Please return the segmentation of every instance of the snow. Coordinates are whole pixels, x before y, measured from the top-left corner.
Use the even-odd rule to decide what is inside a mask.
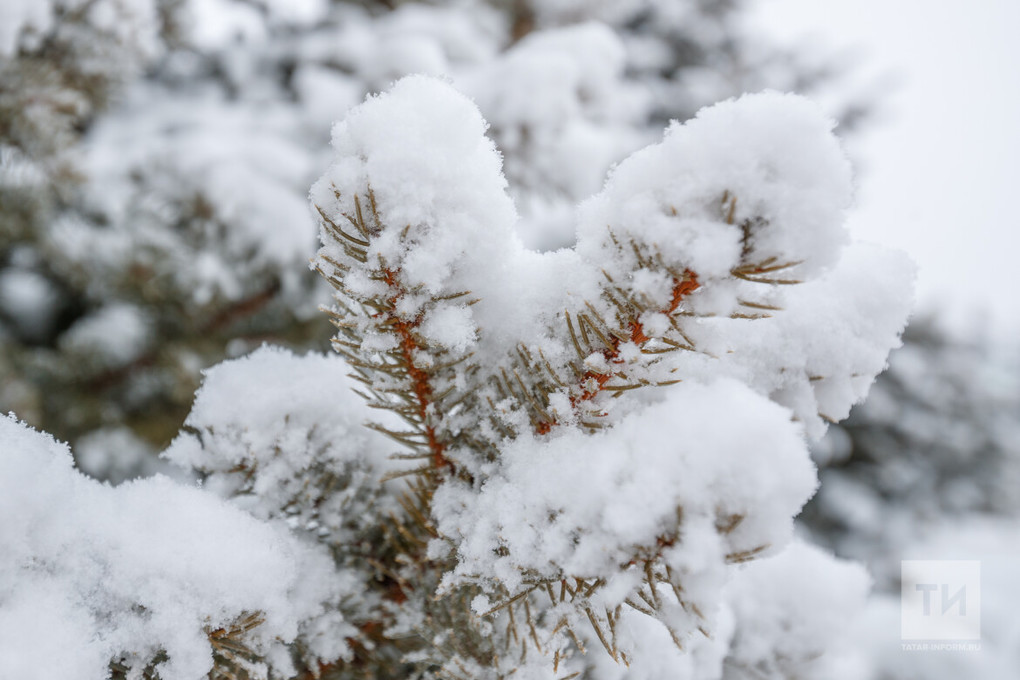
[[[780,551],[791,538],[794,517],[817,487],[806,439],[824,433],[823,415],[844,415],[882,368],[909,312],[912,268],[902,255],[852,245],[843,225],[852,190],[849,166],[826,116],[804,99],[773,93],[749,95],[710,107],[686,124],[670,126],[663,141],[634,154],[615,169],[601,192],[579,208],[577,248],[549,253],[527,252],[513,234],[515,215],[494,149],[477,108],[443,81],[415,75],[353,110],[333,131],[337,158],[310,195],[323,225],[318,267],[338,281],[338,309],[379,308],[380,314],[342,313],[367,357],[381,349],[379,316],[389,313],[413,330],[416,367],[453,366],[469,351],[477,370],[445,369],[467,406],[454,415],[428,405],[443,437],[474,428],[498,454],[492,458],[460,445],[445,454],[468,474],[441,482],[431,501],[432,516],[440,536],[429,547],[432,558],[456,557],[440,592],[469,584],[481,588],[490,603],[545,583],[584,578],[601,584],[585,595],[585,606],[610,613],[639,592],[647,568],[683,592],[683,598],[654,606],[652,615],[680,640],[727,629],[735,620],[718,607],[734,563]],[[504,371],[508,364],[523,391],[535,371],[509,357],[522,349],[547,360],[549,373],[581,376],[580,385],[543,388],[545,428],[538,427]],[[565,316],[590,314],[620,322],[616,344],[586,338],[589,354],[573,357]],[[803,558],[823,589],[832,577],[856,584],[832,608],[843,613],[858,605],[866,588],[860,572],[813,555]],[[678,382],[636,400],[614,399],[601,385]],[[814,626],[788,662],[810,664],[816,642],[833,637],[831,624]],[[738,611],[737,626],[774,626],[766,611]],[[649,342],[693,345],[668,355],[644,354]],[[642,312],[614,317],[613,295]],[[639,641],[623,636],[614,642],[625,655],[640,647]],[[736,650],[758,665],[762,649]],[[554,604],[548,617],[580,615]],[[376,393],[394,389],[387,379],[377,382]],[[743,307],[769,314],[733,314]],[[602,423],[591,432],[584,419]]]
[[[32,339],[45,338],[51,330],[58,310],[59,292],[50,280],[32,270],[17,268],[9,268],[0,273],[0,314],[14,321],[18,332],[28,338]]]
[[[393,447],[380,435],[362,426],[373,415],[352,389],[353,383],[346,375],[349,369],[339,357],[310,354],[301,357],[281,348],[265,346],[246,356],[222,363],[207,371],[183,432],[162,455],[180,467],[205,473],[204,489],[236,503],[259,518],[285,518],[291,526],[339,543],[350,537],[351,526],[369,522],[379,507],[367,506],[381,491],[381,477],[393,467],[388,457]]]
[[[38,35],[44,34],[50,27],[52,19],[52,3],[45,0],[11,0],[0,5],[0,56],[9,57],[16,52],[19,42],[19,35],[23,32],[33,32]]]
[[[803,98],[767,91],[713,105],[641,151],[663,96],[652,53],[636,75],[634,46],[600,23],[556,28],[582,9],[572,0],[550,3],[536,13],[543,27],[507,50],[509,28],[497,12],[410,6],[372,18],[366,10],[317,0],[185,1],[182,40],[211,55],[207,62],[176,53],[165,63],[167,82],[138,82],[92,126],[80,152],[83,209],[47,227],[42,245],[94,301],[141,279],[191,311],[279,289],[294,309],[308,309],[315,297],[298,272],[313,250],[316,221],[322,244],[313,264],[334,283],[338,357],[267,347],[208,369],[184,428],[162,456],[202,480],[200,488],[158,477],[109,487],[73,470],[69,450],[13,421],[3,421],[0,439],[13,453],[0,461],[0,539],[12,549],[0,557],[0,675],[35,672],[22,663],[46,654],[67,677],[102,677],[111,658],[142,666],[162,648],[166,680],[201,678],[212,664],[207,632],[255,611],[266,617],[244,640],[283,677],[293,673],[289,654],[306,650],[310,663],[349,658],[348,636],[368,648],[374,635],[420,637],[419,661],[451,631],[425,632],[434,594],[468,595],[480,631],[502,631],[513,608],[486,613],[500,602],[538,584],[561,587],[559,602],[524,593],[523,606],[537,607],[536,652],[520,663],[509,653],[487,668],[454,656],[474,673],[551,679],[589,670],[593,678],[742,677],[745,670],[828,676],[816,653],[835,644],[842,622],[860,607],[867,586],[863,572],[792,541],[793,519],[818,485],[807,443],[861,398],[897,340],[910,306],[911,267],[897,254],[850,244],[843,220],[852,196],[852,175],[829,118]],[[96,305],[59,339],[61,351],[115,367],[131,364],[157,341],[159,324],[131,302]],[[82,438],[82,467],[127,477],[141,442],[112,428]],[[0,307],[25,320],[43,297],[17,270],[0,272]],[[408,468],[391,438],[426,438],[413,465],[435,462],[418,497],[385,477]],[[332,162],[303,201],[304,186],[328,163],[322,126],[372,90],[412,69],[439,76],[412,75],[351,109],[332,129]],[[381,535],[408,518],[407,498],[426,504],[419,537],[387,539],[397,555],[373,555]],[[665,11],[642,18],[671,40],[689,15]],[[598,3],[598,17],[630,22],[643,3]],[[550,660],[573,645],[574,628],[599,657],[569,654],[555,673]],[[599,653],[600,626],[619,626],[608,654]],[[633,675],[608,663],[634,659]],[[706,77],[706,93],[727,89]]]
[[[299,274],[302,264],[314,252],[315,230],[302,195],[314,163],[306,150],[292,139],[287,112],[279,108],[252,109],[227,103],[212,93],[183,102],[170,93],[137,91],[118,113],[96,126],[84,148],[83,166],[98,190],[88,195],[91,210],[102,217],[99,224],[71,219],[59,220],[49,239],[72,268],[101,269],[113,280],[129,277],[138,267],[152,272],[200,308],[224,300],[237,301],[260,291],[259,282],[279,276],[285,296],[303,295]],[[180,211],[193,216],[186,230],[172,226]],[[162,98],[158,114],[138,115],[153,105],[153,98]]]
[[[82,0],[59,0],[55,4],[65,11],[81,8],[86,8],[89,23],[107,39],[128,47],[132,53],[145,61],[154,59],[162,53],[159,10],[155,0],[106,0],[89,3]]]
[[[914,269],[906,255],[867,244],[855,244],[846,249],[838,266],[818,279],[794,286],[785,292],[782,311],[767,319],[749,320],[709,319],[701,328],[692,330],[692,336],[753,384],[793,410],[806,425],[809,435],[815,440],[826,432],[827,423],[846,419],[851,407],[864,398],[875,376],[885,368],[888,348],[900,345],[898,339],[914,301],[910,293]],[[723,342],[713,343],[709,333],[728,327],[748,327],[753,323],[755,333],[728,332]]]
[[[36,49],[44,38],[59,25],[61,16],[66,13],[84,11],[87,23],[105,37],[113,40],[116,44],[129,46],[133,52],[146,58],[154,58],[160,51],[156,3],[152,0],[100,0],[96,2],[87,2],[83,0],[9,0],[0,7],[0,58],[13,57],[21,47]],[[63,39],[75,39],[65,32]],[[80,65],[87,71],[88,64]]]
[[[881,591],[896,590],[904,551],[921,537],[941,534],[944,527],[974,521],[1016,522],[1018,506],[1015,492],[1020,474],[1020,376],[1015,348],[998,348],[992,343],[956,335],[929,318],[915,319],[905,337],[903,347],[890,354],[889,369],[878,378],[866,401],[853,410],[848,420],[831,429],[816,457],[822,467],[822,487],[802,518],[813,539],[833,548],[839,555],[865,562]]]
[[[789,677],[860,678],[861,651],[843,638],[848,620],[857,619],[864,612],[870,587],[870,577],[862,566],[856,563],[837,560],[818,548],[796,540],[782,554],[749,563],[727,588],[726,599],[734,611],[736,625],[727,661],[727,678],[776,678]]]
[[[420,330],[429,340],[455,349],[460,357],[474,346],[474,329],[483,323],[492,338],[513,337],[519,330],[519,316],[509,313],[519,305],[507,304],[519,291],[506,289],[505,282],[522,248],[513,230],[517,217],[500,168],[500,156],[485,134],[486,125],[474,104],[440,80],[410,77],[400,81],[391,91],[366,101],[333,129],[333,144],[338,159],[312,188],[311,199],[341,229],[354,230],[346,216],[356,216],[359,204],[372,236],[367,254],[371,264],[394,273],[404,290],[426,294],[401,296],[399,314],[407,320],[424,314]],[[331,267],[323,258],[346,259],[340,243],[334,245],[323,221],[324,247],[319,251],[320,266]],[[357,267],[349,278],[352,291],[370,298],[379,285],[372,286]],[[529,288],[537,284],[518,276],[516,285]],[[472,297],[490,302],[480,307],[468,307]],[[464,293],[471,295],[451,300],[431,300]],[[370,211],[373,199],[378,213],[379,225]],[[455,325],[442,329],[447,321],[455,321]]]
[[[1014,224],[1013,186],[1020,171],[1020,132],[1014,122],[1020,117],[1020,90],[1016,65],[1019,56],[1013,28],[1020,20],[1020,5],[1009,0],[991,0],[979,3],[908,0],[892,4],[879,0],[856,0],[819,3],[809,0],[772,0],[749,3],[749,22],[770,37],[797,49],[813,44],[841,50],[856,61],[858,75],[879,102],[879,116],[854,144],[861,171],[857,204],[851,222],[857,237],[909,251],[919,266],[918,292],[921,308],[948,318],[963,333],[986,327],[1007,343],[1020,331],[1020,310],[1013,293],[1020,285],[1013,256],[1020,244]]]
[[[805,99],[765,92],[703,109],[692,121],[670,127],[662,143],[637,152],[613,170],[605,189],[582,208],[578,230],[579,251],[589,259],[599,258],[592,248],[614,249],[605,232],[605,224],[619,237],[657,248],[666,259],[680,269],[689,268],[702,277],[726,277],[741,259],[741,225],[749,222],[751,231],[744,256],[756,262],[798,262],[797,273],[806,277],[833,263],[841,246],[848,240],[843,224],[843,213],[849,205],[852,190],[849,164],[831,133],[834,124]]]
[[[564,197],[573,204],[601,189],[606,169],[640,145],[644,138],[634,128],[648,104],[647,94],[625,81],[626,54],[621,39],[603,24],[588,23],[530,34],[494,61],[474,66],[456,80],[458,86],[471,95],[492,126],[492,135],[504,155],[505,171],[511,182],[511,190],[523,217],[517,228],[528,247],[547,251],[573,242],[572,210],[560,208]]]
[[[124,303],[114,303],[101,308],[77,321],[61,339],[63,349],[88,361],[94,362],[101,368],[118,368],[128,364],[139,357],[153,342],[151,323],[147,318],[144,310]]]
[[[90,432],[79,439],[74,450],[75,461],[78,469],[92,478],[105,480],[114,486],[130,479],[150,477],[158,473],[172,477],[183,478],[180,470],[158,460],[153,446],[136,435],[128,427],[109,427]]]
[[[453,576],[463,578],[472,574],[496,574],[511,593],[520,589],[523,573],[557,580],[565,575],[612,579],[644,546],[653,545],[659,537],[685,534],[690,528],[738,514],[744,518],[723,543],[704,546],[705,555],[682,555],[688,542],[683,538],[671,559],[680,563],[722,560],[723,556],[764,545],[779,549],[792,532],[792,518],[815,490],[815,474],[801,432],[781,408],[736,382],[724,381],[709,385],[676,386],[658,403],[605,431],[590,435],[570,429],[549,438],[520,437],[502,449],[500,471],[478,489],[450,484],[440,488],[432,504],[439,531],[457,542],[459,562]],[[739,430],[723,426],[733,417],[741,422]],[[697,601],[703,595],[690,593]]]
[[[338,160],[312,190],[313,200],[334,216],[356,213],[354,197],[373,191],[382,223],[393,226],[376,235],[370,255],[382,258],[414,286],[421,285],[428,293],[449,292],[447,280],[457,259],[462,258],[467,239],[474,245],[480,240],[470,235],[484,228],[492,255],[512,241],[512,227],[516,218],[500,168],[500,159],[492,143],[484,137],[485,124],[477,110],[450,88],[437,87],[431,79],[412,77],[402,80],[396,87],[357,108],[333,130],[333,144]],[[479,261],[489,253],[471,253]],[[428,243],[412,249],[427,236]],[[411,229],[403,236],[405,226]]]
[[[145,663],[161,648],[169,658],[159,665],[160,676],[169,680],[194,680],[210,671],[212,659],[206,632],[231,624],[250,612],[263,612],[265,619],[244,642],[264,652],[298,637],[303,621],[324,614],[324,605],[337,598],[332,562],[322,553],[296,540],[281,526],[262,523],[201,490],[158,477],[127,483],[113,489],[74,471],[68,448],[8,417],[0,422],[5,451],[0,460],[0,544],[0,676],[43,678],[60,669],[63,677],[87,680],[106,676],[108,662],[128,653],[127,664]]]
[[[248,3],[237,0],[187,0],[182,10],[187,38],[196,46],[205,50],[220,50],[228,48],[234,43],[259,41],[267,38],[267,18],[269,25],[308,26],[324,17],[328,9],[327,0],[263,0],[253,3]]]

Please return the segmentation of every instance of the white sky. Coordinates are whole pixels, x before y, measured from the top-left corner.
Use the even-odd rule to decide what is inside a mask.
[[[902,248],[911,254],[920,267],[918,287],[920,308],[944,307],[956,325],[982,322],[981,309],[986,310],[995,331],[1020,338],[1020,50],[1020,0],[760,0],[754,20],[783,40],[801,40],[812,37],[833,48],[859,48],[869,73],[884,71],[895,75],[898,85],[884,106],[885,118],[868,129],[858,151],[866,163],[859,181],[858,207],[850,223],[857,237]]]

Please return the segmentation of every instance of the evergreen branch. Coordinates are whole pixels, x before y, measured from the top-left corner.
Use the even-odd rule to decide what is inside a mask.
[[[399,267],[389,266],[380,256],[377,263],[368,263],[368,249],[374,236],[384,228],[374,192],[369,185],[364,196],[353,193],[353,212],[337,211],[335,220],[324,206],[315,205],[325,237],[329,237],[342,248],[345,258],[323,256],[314,264],[336,291],[337,308],[328,312],[339,333],[333,342],[334,347],[356,371],[354,377],[369,388],[371,406],[393,411],[412,426],[412,432],[399,432],[389,428],[372,427],[412,450],[426,449],[430,454],[431,469],[453,471],[453,463],[444,455],[449,442],[439,429],[443,414],[438,405],[456,393],[455,383],[440,379],[468,359],[470,355],[442,359],[444,352],[431,347],[418,331],[423,313],[411,319],[396,310],[402,299],[417,293],[404,285]],[[386,287],[386,294],[365,296],[349,290],[345,281],[354,267]],[[394,337],[394,348],[381,352],[363,349],[365,328]],[[459,291],[431,298],[426,304],[432,305],[465,297],[469,292]],[[339,203],[343,197],[334,185],[332,193]],[[337,220],[349,222],[351,229],[342,229]],[[416,359],[423,355],[431,358],[426,365]],[[411,474],[424,473],[423,468],[415,468]]]
[[[480,616],[485,617],[509,607],[529,595],[540,586],[537,584],[526,589],[486,611]]]
[[[621,354],[624,342],[632,342],[645,354],[652,355],[666,352],[649,347],[653,339],[646,335],[644,326],[639,319],[642,306],[634,302],[627,305],[611,293],[607,293],[607,298],[618,311],[620,326],[615,327],[605,322],[594,306],[586,302],[587,313],[577,313],[577,330],[568,310],[563,311],[567,329],[579,361],[571,364],[579,378],[572,388],[569,399],[572,410],[579,415],[602,392],[618,393],[652,384],[669,384],[673,381],[652,383],[639,381],[609,382],[615,377],[623,375],[619,368],[624,363]],[[685,271],[682,276],[673,279],[669,302],[659,311],[672,319],[677,313],[686,298],[701,287],[695,272]],[[581,343],[591,349],[597,340],[601,348],[599,352],[610,367],[609,374],[583,365],[584,360],[594,352],[582,350]],[[546,434],[559,422],[556,418],[540,413],[542,417],[534,427],[537,434]],[[548,371],[557,386],[547,385],[544,391],[548,394],[563,386],[551,366]],[[672,340],[670,351],[675,348],[692,349],[692,342],[684,335],[687,346]],[[592,421],[581,418],[581,422],[588,428],[599,427]],[[613,287],[617,295],[626,295],[619,287]],[[607,279],[612,283],[612,278],[604,272]],[[648,260],[641,254],[641,261]]]

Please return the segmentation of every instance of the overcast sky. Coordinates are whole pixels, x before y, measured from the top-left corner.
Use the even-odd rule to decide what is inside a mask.
[[[986,309],[992,326],[1000,333],[1020,339],[1020,89],[1020,0],[758,0],[760,7],[754,19],[785,41],[812,37],[833,48],[859,48],[867,73],[895,73],[897,85],[883,106],[886,117],[869,129],[858,151],[865,161],[852,228],[856,236],[906,249],[920,266],[919,293],[921,308],[944,307],[956,326],[980,323],[980,309]]]

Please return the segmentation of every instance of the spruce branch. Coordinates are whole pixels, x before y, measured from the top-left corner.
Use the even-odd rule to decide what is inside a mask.
[[[660,147],[624,162],[581,216],[575,255],[555,262],[576,270],[549,279],[578,278],[577,288],[526,298],[536,309],[512,309],[528,332],[501,325],[496,307],[517,305],[466,246],[489,247],[473,233],[490,228],[502,244],[509,210],[490,220],[489,206],[505,199],[501,183],[470,170],[497,171],[491,147],[456,130],[446,139],[447,117],[461,115],[481,132],[474,112],[442,87],[415,78],[353,113],[333,137],[341,158],[312,190],[324,244],[314,265],[335,289],[335,348],[351,367],[369,407],[394,413],[405,425],[369,424],[408,451],[395,457],[408,465],[386,477],[410,482],[399,506],[383,523],[386,550],[369,561],[386,590],[376,619],[364,623],[380,633],[378,649],[398,649],[425,674],[436,678],[506,677],[537,659],[549,661],[557,677],[576,677],[589,665],[576,655],[598,646],[616,663],[628,664],[635,642],[621,632],[621,617],[650,616],[680,651],[689,650],[698,636],[710,637],[718,591],[703,585],[705,574],[759,558],[785,539],[768,514],[789,516],[790,508],[751,493],[735,502],[684,486],[687,464],[713,480],[755,473],[729,467],[747,446],[741,435],[716,432],[709,409],[738,402],[780,457],[802,448],[801,435],[787,413],[769,399],[779,378],[769,375],[752,387],[730,376],[717,384],[706,377],[714,364],[726,375],[745,377],[724,336],[750,321],[764,325],[786,315],[780,289],[811,280],[838,254],[838,227],[816,236],[811,212],[785,208],[786,194],[759,178],[772,172],[740,144],[704,148],[733,156],[741,171],[720,171],[703,187],[685,149],[701,145],[696,133],[674,128]],[[547,479],[569,479],[591,463],[604,467],[606,504],[641,526],[639,535],[620,532],[602,509],[547,485]],[[667,431],[655,418],[682,421],[684,437],[676,447],[683,464],[653,451]],[[384,123],[420,134],[428,152],[409,153]],[[661,486],[650,460],[670,474],[671,489],[648,511],[645,494]],[[653,406],[629,396],[645,387],[667,387],[684,381]],[[704,124],[710,136],[730,133],[725,112]],[[699,458],[698,440],[713,441],[725,459]],[[412,104],[416,93],[430,104],[420,117]],[[797,489],[811,486],[810,474],[801,469]],[[445,155],[456,149],[470,155],[473,163]],[[754,146],[755,127],[740,132]]]
[[[354,377],[365,384],[368,406],[392,411],[411,426],[411,431],[397,431],[378,425],[371,426],[418,454],[427,454],[428,464],[405,472],[409,474],[433,475],[452,472],[455,464],[445,455],[450,436],[442,428],[444,405],[456,396],[454,376],[458,366],[469,358],[470,354],[455,355],[429,341],[419,330],[425,314],[445,302],[468,296],[467,291],[426,297],[425,301],[417,303],[413,315],[401,310],[404,301],[423,296],[422,291],[405,283],[399,265],[390,265],[381,254],[369,254],[372,239],[385,229],[372,187],[367,186],[363,195],[355,193],[352,198],[353,212],[331,207],[330,212],[343,220],[332,218],[321,205],[315,205],[324,233],[343,254],[343,258],[322,253],[314,266],[335,289],[337,306],[328,311],[339,332],[333,347],[346,358],[355,372]],[[367,293],[355,290],[347,283],[353,271],[382,286]],[[389,337],[382,348],[367,344],[369,339]],[[333,187],[333,195],[338,203],[344,201],[340,191]],[[341,227],[340,220],[350,225],[348,231]],[[402,237],[406,238],[409,228],[403,228]]]

